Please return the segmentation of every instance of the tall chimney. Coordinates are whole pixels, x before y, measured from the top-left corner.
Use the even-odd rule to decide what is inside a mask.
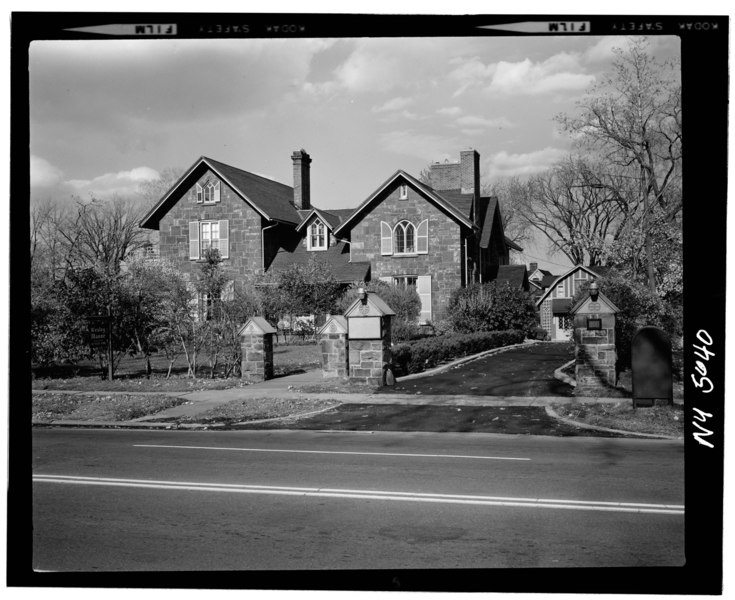
[[[538,267],[538,263],[534,262],[530,263],[529,264],[529,273],[533,274],[537,269]]]
[[[480,194],[480,168],[479,164],[480,154],[474,149],[460,151],[460,165],[461,173],[460,175],[461,189],[462,194],[474,194],[475,198],[479,200]]]
[[[293,164],[294,194],[294,203],[297,209],[302,210],[307,210],[311,208],[310,199],[310,167],[311,159],[306,150],[302,149],[293,152],[292,157]]]

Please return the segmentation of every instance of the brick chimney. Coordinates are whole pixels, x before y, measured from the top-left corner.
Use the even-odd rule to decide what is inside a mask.
[[[294,194],[294,203],[296,208],[300,210],[307,210],[311,208],[310,199],[310,169],[311,159],[306,150],[302,149],[293,152],[292,157],[293,164]]]
[[[533,263],[529,263],[529,273],[532,274],[536,271],[538,267],[538,263],[532,262]]]
[[[480,195],[480,164],[479,166],[480,157],[479,153],[473,149],[460,151],[460,174],[461,192],[464,194],[472,194],[479,199]]]

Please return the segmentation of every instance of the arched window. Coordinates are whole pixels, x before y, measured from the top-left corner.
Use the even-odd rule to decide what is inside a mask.
[[[394,254],[412,254],[416,253],[416,248],[415,244],[416,236],[416,229],[414,225],[408,221],[405,220],[398,223],[394,230]]]
[[[327,250],[327,231],[323,222],[319,219],[317,219],[308,227],[308,250]]]

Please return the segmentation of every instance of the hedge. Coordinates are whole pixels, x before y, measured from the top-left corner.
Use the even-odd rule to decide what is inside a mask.
[[[481,332],[465,334],[454,334],[422,339],[413,342],[397,344],[392,349],[392,360],[394,373],[398,376],[421,372],[448,361],[492,349],[523,342],[525,338],[524,332],[516,330]]]

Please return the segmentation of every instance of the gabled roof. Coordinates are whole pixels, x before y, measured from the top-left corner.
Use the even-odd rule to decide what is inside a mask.
[[[442,191],[435,190],[427,185],[424,186],[430,189],[436,194],[451,202],[469,221],[471,215],[473,196],[473,194],[463,194],[460,189],[452,190],[440,190]]]
[[[506,236],[504,236],[504,240],[507,246],[514,250],[521,252],[523,252],[523,248],[522,248],[516,244]]]
[[[577,265],[572,267],[565,273],[555,278],[552,283],[544,293],[535,303],[539,306],[548,297],[556,286],[560,282],[579,270],[583,270],[596,278],[599,274],[590,268],[582,265]]]
[[[542,279],[536,282],[544,289],[549,288],[553,285],[556,280],[557,280],[558,276],[549,273],[548,275],[544,275]]]
[[[341,223],[334,232],[336,236],[368,208],[379,195],[390,185],[398,179],[403,179],[415,189],[420,192],[436,205],[450,215],[451,217],[464,226],[472,228],[473,224],[460,210],[460,209],[438,192],[429,187],[402,170],[399,170],[390,177],[361,204],[352,212],[352,214]]]
[[[278,182],[225,164],[202,155],[190,168],[171,188],[145,216],[141,221],[140,227],[156,229],[161,218],[182,196],[184,191],[189,188],[205,169],[209,169],[225,182],[245,201],[267,220],[294,224],[298,224],[301,220],[293,202],[293,188]]]
[[[371,262],[350,262],[350,254],[348,245],[339,241],[335,246],[331,246],[325,251],[309,251],[300,242],[293,251],[279,250],[267,271],[283,271],[294,265],[307,265],[312,258],[326,262],[339,282],[346,283],[368,280]]]
[[[306,225],[314,215],[318,216],[327,226],[332,232],[337,227],[352,213],[354,209],[332,209],[328,211],[314,207],[308,211],[299,211],[299,214],[302,218],[302,220],[295,230],[300,231]]]
[[[497,197],[488,197],[488,204],[482,228],[482,233],[480,243],[481,248],[487,248],[489,245],[492,230],[494,222],[496,216],[496,212],[499,212]]]

